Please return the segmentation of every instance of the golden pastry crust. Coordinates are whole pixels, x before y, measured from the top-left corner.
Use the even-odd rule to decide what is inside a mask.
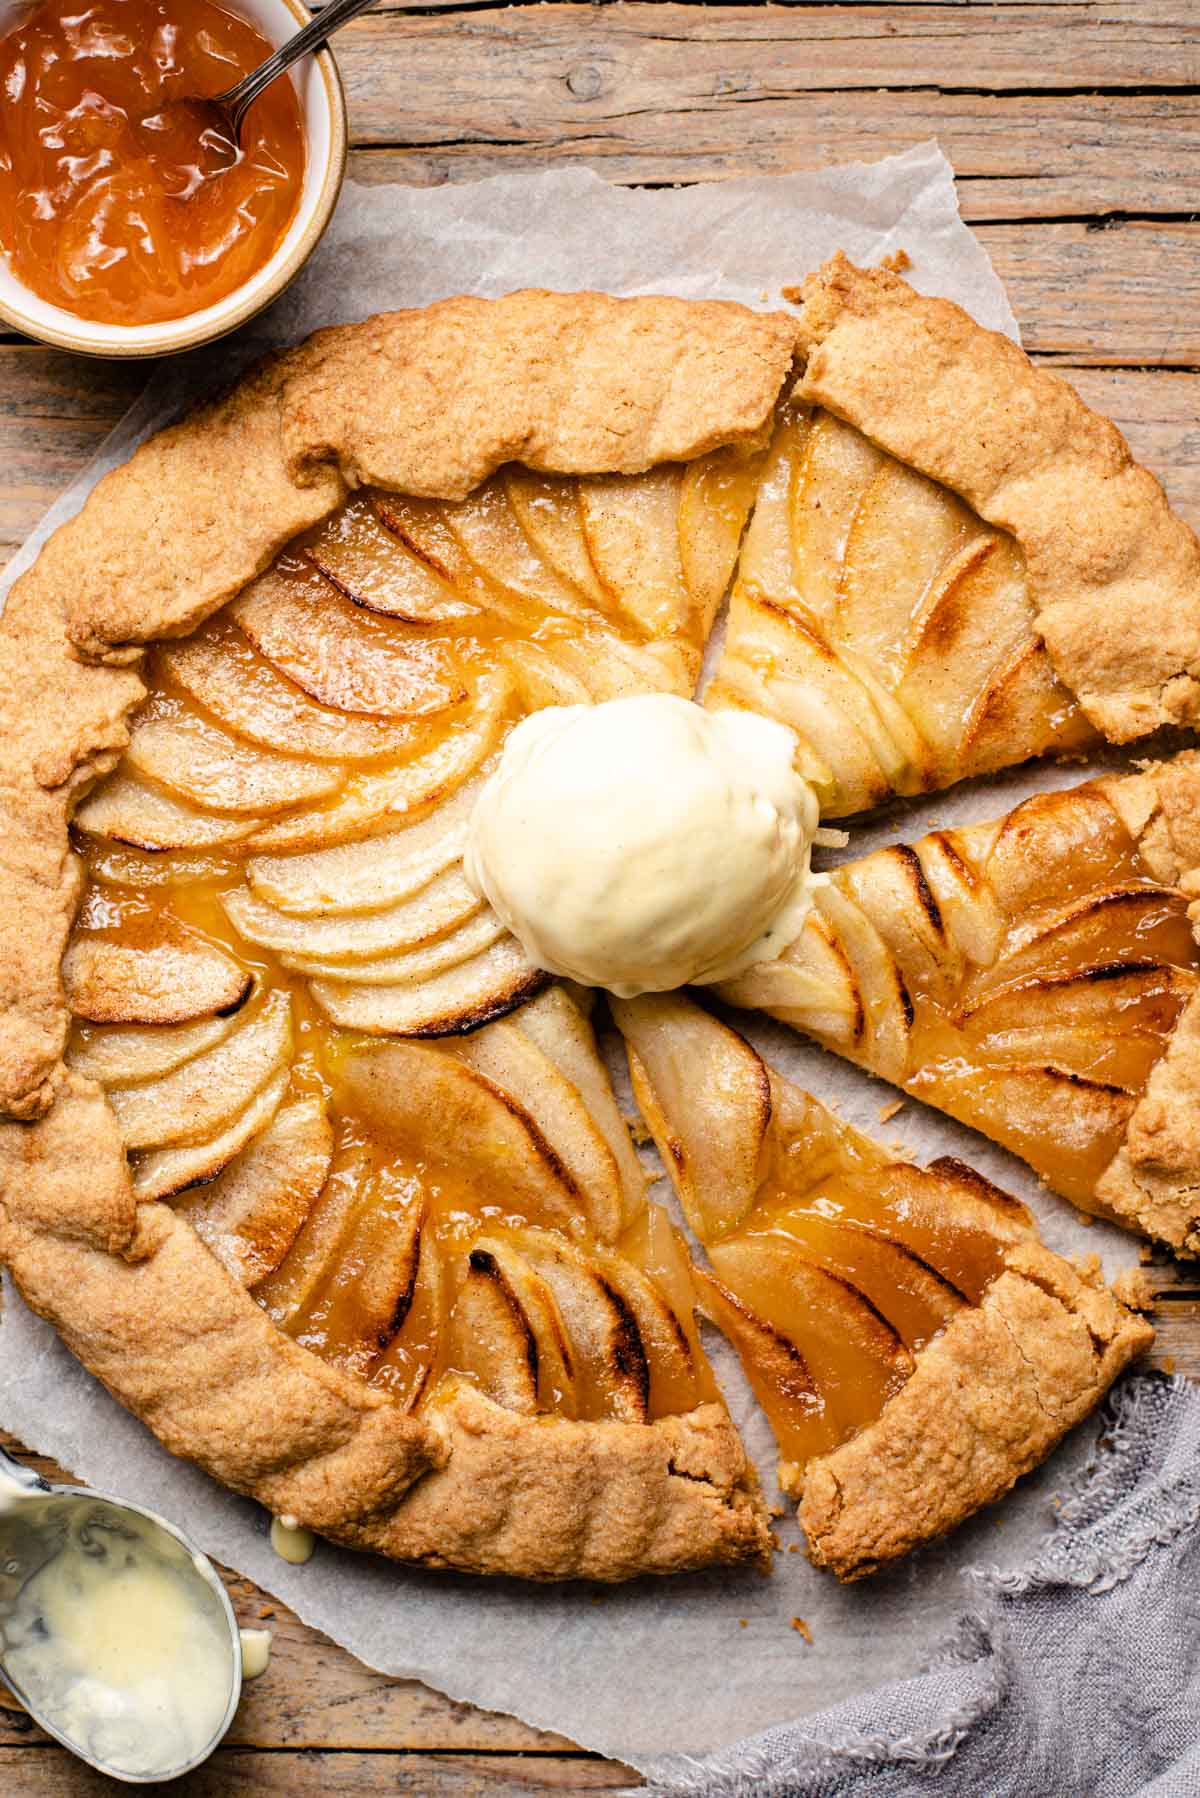
[[[801,339],[807,359],[799,394],[851,423],[890,454],[962,496],[985,521],[1011,533],[1023,551],[1038,623],[1056,673],[1077,698],[1088,719],[1113,741],[1128,742],[1164,724],[1194,724],[1200,716],[1200,540],[1170,508],[1157,480],[1136,463],[1117,427],[1088,409],[1065,380],[1036,368],[1012,341],[979,326],[948,300],[922,297],[890,269],[861,270],[838,254],[804,284]]]
[[[919,1356],[914,1374],[872,1426],[808,1468],[798,1515],[812,1561],[844,1580],[857,1579],[959,1524],[982,1504],[994,1501],[1041,1461],[1063,1435],[1091,1411],[1120,1371],[1154,1339],[1150,1325],[1123,1308],[1090,1270],[1078,1271],[1031,1240],[1009,1250],[1006,1269],[977,1306],[962,1312]]]
[[[97,1088],[63,1066],[69,1017],[59,969],[83,883],[66,831],[74,803],[119,759],[144,688],[136,670],[144,643],[190,632],[263,570],[283,544],[329,515],[361,480],[436,497],[459,498],[507,459],[560,473],[628,473],[761,436],[793,362],[795,320],[727,305],[527,293],[496,302],[457,300],[328,332],[260,367],[229,393],[154,438],[104,479],[14,588],[0,628],[0,691],[6,775],[0,802],[0,1110],[16,1121],[0,1125],[0,1252],[30,1306],[53,1322],[77,1356],[172,1449],[276,1511],[345,1541],[435,1563],[546,1579],[580,1575],[604,1579],[767,1555],[767,1522],[758,1487],[732,1425],[719,1404],[646,1426],[516,1418],[464,1387],[433,1418],[417,1417],[288,1339],[165,1204],[136,1205],[114,1116]]]

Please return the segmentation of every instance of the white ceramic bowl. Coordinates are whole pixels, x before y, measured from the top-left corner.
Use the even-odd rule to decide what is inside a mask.
[[[74,352],[109,357],[151,357],[191,349],[234,330],[276,298],[298,272],[322,236],[336,203],[346,167],[347,137],[345,98],[335,61],[327,47],[297,64],[283,79],[291,79],[299,97],[307,147],[305,176],[296,214],[273,256],[245,283],[217,303],[176,319],[139,327],[87,321],[37,296],[14,277],[4,257],[0,254],[0,318],[29,336]],[[229,0],[232,8],[251,21],[273,46],[279,46],[312,16],[302,0]],[[0,3],[0,29],[9,9]]]

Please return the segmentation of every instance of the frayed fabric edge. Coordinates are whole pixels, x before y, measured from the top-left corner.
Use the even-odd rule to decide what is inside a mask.
[[[1132,1374],[1112,1391],[1101,1413],[1098,1441],[1077,1487],[1060,1502],[1043,1552],[1023,1570],[973,1569],[966,1574],[986,1608],[964,1614],[940,1650],[918,1674],[890,1689],[918,1688],[928,1675],[952,1665],[976,1669],[980,1687],[969,1702],[943,1715],[928,1733],[890,1738],[837,1729],[836,1713],[777,1725],[758,1736],[706,1756],[664,1755],[643,1768],[647,1785],[628,1789],[617,1798],[635,1798],[636,1791],[660,1790],[686,1798],[791,1798],[798,1778],[829,1780],[853,1766],[909,1765],[934,1771],[951,1761],[969,1735],[1006,1700],[1013,1676],[1003,1612],[1006,1600],[1049,1587],[1067,1586],[1098,1595],[1132,1576],[1152,1548],[1166,1545],[1200,1518],[1200,1477],[1188,1465],[1170,1466],[1169,1445],[1178,1437],[1183,1414],[1200,1402],[1189,1381],[1155,1374]]]

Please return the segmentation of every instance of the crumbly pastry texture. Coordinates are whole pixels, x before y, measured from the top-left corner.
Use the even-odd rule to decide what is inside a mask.
[[[67,834],[74,808],[127,749],[146,645],[188,636],[260,576],[286,544],[329,518],[360,485],[428,499],[461,500],[508,462],[553,475],[632,475],[724,448],[762,449],[799,370],[798,398],[846,420],[899,460],[951,489],[1020,545],[1053,669],[1094,725],[1117,742],[1200,712],[1200,549],[1114,431],[1009,344],[883,271],[864,273],[838,257],[807,285],[800,319],[715,303],[526,292],[492,302],[462,298],[319,333],[150,441],[103,480],[13,589],[0,628],[0,716],[6,755],[0,802],[0,1116],[0,1254],[27,1299],[92,1371],[169,1446],[236,1488],[342,1542],[430,1564],[538,1578],[616,1578],[768,1556],[768,1521],[752,1470],[723,1406],[713,1402],[645,1424],[517,1415],[462,1381],[415,1416],[289,1338],[168,1204],[137,1200],[114,1112],[99,1086],[63,1061],[70,1020],[60,968],[85,881]],[[829,1458],[837,1479],[809,1481],[804,1516],[815,1558],[849,1577],[933,1534],[1034,1463],[1146,1339],[1103,1289],[1030,1246],[1028,1268],[1010,1267],[983,1306],[955,1319],[880,1420]],[[1200,1162],[1190,1100],[1200,1076],[1200,1012],[1191,1004],[1152,1078],[1110,1179],[1135,1182],[1145,1228],[1153,1205],[1174,1213]],[[1200,906],[1194,773],[1183,763],[1120,789],[1147,862]],[[935,1509],[907,1519],[895,1486],[920,1441]],[[872,1454],[893,1468],[882,1498]],[[996,1370],[1012,1371],[1011,1418]]]

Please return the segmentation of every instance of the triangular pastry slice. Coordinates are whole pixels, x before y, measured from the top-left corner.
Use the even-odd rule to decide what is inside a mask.
[[[895,1159],[770,1068],[743,1038],[686,998],[671,994],[614,1003],[627,1044],[634,1091],[692,1228],[705,1246],[710,1269],[699,1273],[702,1308],[731,1341],[776,1433],[782,1488],[797,1501],[811,1560],[853,1580],[952,1528],[1035,1466],[1098,1401],[1121,1369],[1151,1342],[1153,1332],[1087,1269],[1078,1268],[1045,1248],[1026,1209],[961,1163],[947,1158],[923,1168]]]
[[[1200,715],[1200,544],[1111,424],[1089,410],[1064,380],[1032,365],[1017,347],[945,300],[923,297],[889,269],[861,270],[839,255],[804,284],[800,328],[803,375],[780,410],[735,584],[724,648],[706,699],[710,705],[748,706],[792,725],[828,816],[847,816],[898,793],[911,795],[1051,752],[1076,750],[1101,737],[1123,743],[1166,723],[1194,723]]]
[[[1003,1144],[1082,1210],[1102,1214],[1188,1253],[1200,1252],[1200,1136],[1196,1124],[1200,1077],[1200,956],[1194,928],[1200,884],[1200,754],[1188,752],[1125,777],[1107,777],[1030,798],[1002,819],[929,834],[841,865],[814,894],[814,908],[799,937],[776,962],[762,964],[720,989],[729,1002],[766,1011]]]

